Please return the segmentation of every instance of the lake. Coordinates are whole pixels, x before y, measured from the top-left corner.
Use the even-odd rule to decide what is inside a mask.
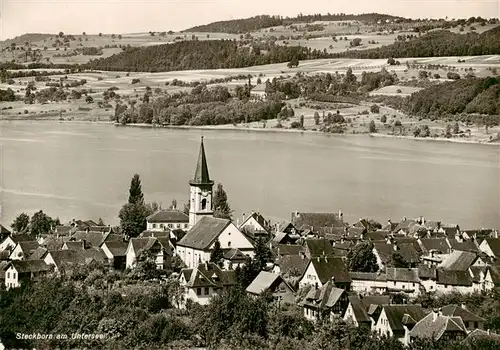
[[[211,179],[223,184],[236,217],[254,210],[273,220],[289,219],[292,211],[313,212],[335,212],[342,209],[346,221],[353,222],[361,217],[373,218],[384,224],[390,219],[396,221],[404,217],[413,218],[421,215],[429,219],[459,225],[463,228],[500,227],[500,147],[483,145],[355,136],[340,136],[306,133],[275,133],[222,130],[185,130],[121,127],[99,124],[20,121],[10,121],[1,123],[0,143],[2,147],[2,224],[8,226],[19,212],[31,213],[40,209],[64,222],[74,219],[104,219],[105,223],[116,224],[118,212],[127,199],[130,181],[134,173],[140,173],[146,201],[159,201],[166,208],[175,197],[180,205],[188,201],[189,189],[188,182],[194,174],[201,134],[205,136],[205,146]]]

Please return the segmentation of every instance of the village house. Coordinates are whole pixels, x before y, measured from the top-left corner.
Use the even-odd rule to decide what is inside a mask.
[[[420,256],[414,247],[413,243],[400,243],[399,245],[395,243],[387,244],[389,243],[382,243],[376,242],[372,245],[374,245],[373,252],[376,257],[377,263],[379,270],[384,270],[388,266],[392,266],[393,262],[393,256],[397,253],[402,260],[406,263],[413,267],[416,267],[420,261]]]
[[[288,245],[286,244],[294,245],[296,244],[300,237],[300,235],[296,233],[282,232],[276,232],[273,237],[271,241],[272,244],[279,244]]]
[[[304,247],[300,245],[296,244],[276,244],[272,246],[272,249],[278,259],[279,258],[289,255],[301,255],[306,256],[306,252]]]
[[[58,273],[70,270],[77,266],[90,265],[96,262],[104,263],[106,258],[104,254],[101,250],[97,248],[77,251],[75,250],[58,250],[48,251],[43,259],[46,264],[54,266],[54,271]]]
[[[9,259],[14,260],[28,260],[30,255],[39,247],[39,245],[37,241],[21,241],[17,243],[17,244],[10,254]]]
[[[317,288],[321,287],[325,284],[333,281],[335,287],[347,290],[350,290],[351,280],[347,268],[343,260],[337,257],[318,257],[309,260],[308,264],[303,274],[299,280],[299,287],[302,288],[309,284]]]
[[[247,263],[249,258],[249,257],[239,250],[240,249],[234,248],[232,248],[224,252],[223,261],[223,263],[224,269],[229,270],[236,269],[237,267],[241,267]]]
[[[434,292],[436,289],[437,274],[437,270],[436,267],[430,266],[423,264],[422,264],[418,266],[418,276],[420,281],[420,285],[421,285],[425,292]]]
[[[4,272],[5,276],[5,286],[7,289],[19,287],[22,282],[47,273],[51,271],[51,267],[42,260],[13,260],[3,267]]]
[[[239,230],[248,234],[253,237],[264,236],[268,236],[271,232],[271,226],[270,222],[263,217],[259,212],[253,212],[247,217],[243,212],[243,219],[241,224],[237,225]]]
[[[458,271],[438,269],[437,271],[436,292],[443,294],[454,292],[458,292],[464,294],[468,294],[474,292],[473,285],[473,278],[472,274],[470,270],[462,271]]]
[[[253,296],[258,296],[262,295],[266,293],[270,293],[274,301],[276,301],[279,305],[283,303],[294,303],[295,292],[291,286],[278,274],[270,273],[272,272],[261,271],[257,276],[246,289],[247,293]]]
[[[492,265],[487,268],[484,281],[484,286],[485,290],[490,290],[496,287],[500,287],[500,266],[496,265]]]
[[[266,86],[266,85],[264,82],[253,87],[250,92],[250,96],[256,99],[263,100],[267,97]]]
[[[275,263],[272,272],[276,274],[279,274],[284,277],[287,281],[291,282],[294,286],[302,276],[309,263],[310,260],[305,258],[305,256],[301,255],[285,255],[275,260]]]
[[[377,272],[372,273],[366,272],[349,272],[350,277],[352,281],[351,284],[351,290],[360,294],[384,294],[387,290],[387,276],[385,273]]]
[[[440,311],[443,316],[456,317],[460,317],[464,324],[467,332],[470,332],[476,329],[483,329],[485,324],[486,320],[468,311],[465,305],[448,305],[443,307],[442,307]]]
[[[500,259],[500,238],[485,238],[479,245],[479,250],[487,254],[490,258]]]
[[[452,251],[438,266],[438,268],[447,270],[458,271],[466,271],[472,266],[487,266],[487,264],[478,254],[474,252],[460,251]]]
[[[137,263],[137,259],[143,254],[147,252],[154,258],[156,265],[157,269],[164,269],[170,265],[171,258],[172,256],[172,252],[169,245],[167,243],[166,247],[160,243],[159,238],[151,237],[146,238],[134,238],[130,239],[126,252],[126,268],[131,269],[135,267]]]
[[[291,221],[293,225],[298,231],[303,232],[307,230],[314,233],[316,229],[324,227],[344,227],[343,214],[340,210],[338,213],[303,213],[296,211],[291,213]]]
[[[124,242],[116,241],[110,242],[104,242],[101,248],[107,258],[110,265],[115,269],[120,270],[124,270],[126,267],[126,259],[127,255],[128,243]]]
[[[104,242],[113,241],[123,241],[123,237],[120,235],[107,232],[97,231],[92,231],[88,228],[84,231],[76,231],[69,239],[69,241],[83,241],[85,249],[93,247],[97,248],[101,247]]]
[[[387,284],[387,290],[391,293],[403,293],[407,294],[411,297],[417,297],[420,292],[420,285],[419,272],[418,268],[386,268]]]
[[[9,254],[16,246],[19,242],[30,241],[34,240],[28,235],[24,234],[12,234],[14,235],[9,235],[5,237],[5,238],[0,244],[0,252],[8,250]]]
[[[236,284],[236,276],[235,271],[225,271],[220,268],[214,263],[205,262],[197,265],[195,268],[190,268],[182,269],[180,273],[180,284],[184,289],[184,294],[179,306],[181,308],[185,308],[188,299],[201,305],[207,305],[211,297]]]
[[[334,316],[342,317],[349,303],[347,291],[340,288],[336,288],[334,283],[330,280],[320,287],[313,286],[307,294],[301,304],[304,310],[304,316],[309,320],[315,321],[321,317],[332,320]]]
[[[187,230],[189,227],[189,216],[183,212],[175,208],[169,209],[160,210],[153,214],[147,217],[147,231],[163,231],[167,229],[182,229]]]
[[[349,304],[343,317],[344,321],[349,322],[356,327],[363,327],[368,330],[371,330],[381,310],[380,306],[385,305],[390,303],[390,298],[388,295],[372,296],[363,296],[351,295],[347,298],[349,299]]]
[[[412,330],[409,333],[409,339],[410,341],[415,338],[424,338],[433,339],[437,341],[441,340],[448,341],[457,341],[465,339],[467,335],[466,328],[461,318],[457,316],[446,316],[438,311],[433,311],[416,323]]]
[[[320,238],[316,239],[306,239],[304,242],[304,253],[307,258],[311,259],[317,257],[334,256],[333,248],[329,240]]]
[[[421,305],[417,304],[406,304],[402,305],[381,305],[381,313],[372,330],[380,335],[384,335],[388,337],[394,337],[401,341],[405,346],[409,344],[410,336],[408,335],[417,322],[421,320],[425,315]]]

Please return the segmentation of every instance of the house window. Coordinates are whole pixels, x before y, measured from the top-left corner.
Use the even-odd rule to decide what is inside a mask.
[[[478,322],[474,322],[474,327],[475,329],[478,328]]]
[[[201,209],[204,210],[205,210],[207,205],[207,201],[206,199],[202,199],[201,204]]]
[[[177,229],[178,229],[182,226],[179,224],[176,225]]]
[[[204,289],[205,295],[209,295],[209,287],[205,287]]]
[[[201,288],[197,288],[196,293],[199,297],[201,294]]]
[[[231,247],[231,241],[228,241],[228,247]]]
[[[16,274],[14,271],[12,277],[14,279],[16,279]]]
[[[173,225],[172,224],[168,224],[168,228],[173,228]]]
[[[152,226],[154,228],[158,227],[156,226],[158,225],[154,223]]]
[[[10,278],[10,272],[7,273],[7,278]]]
[[[188,224],[184,224],[184,228],[188,228]]]
[[[228,235],[231,235],[231,232],[229,230]]]

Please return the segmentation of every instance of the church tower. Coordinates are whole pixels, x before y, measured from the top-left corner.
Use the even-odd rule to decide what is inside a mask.
[[[194,177],[189,183],[190,185],[190,197],[189,224],[189,228],[193,227],[203,216],[213,216],[212,200],[213,194],[213,186],[214,182],[210,180],[202,136],[199,154]]]

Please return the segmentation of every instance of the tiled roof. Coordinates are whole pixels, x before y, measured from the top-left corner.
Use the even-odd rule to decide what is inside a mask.
[[[431,267],[423,264],[420,264],[418,267],[418,275],[420,279],[427,279],[436,280],[437,276],[437,270],[435,267]]]
[[[448,241],[449,241],[450,245],[453,250],[457,250],[471,252],[479,252],[478,248],[473,241],[467,240],[468,241],[459,242],[455,239],[450,238]]]
[[[433,238],[429,239],[422,239],[420,240],[420,244],[424,253],[429,255],[431,251],[434,251],[438,253],[446,254],[450,252],[450,248],[446,239],[444,238]]]
[[[35,251],[32,252],[28,259],[31,260],[43,260],[45,257],[48,251],[46,248],[42,247],[38,247]]]
[[[304,272],[310,260],[302,257],[298,255],[285,255],[279,259],[275,264],[279,266],[281,275],[288,275],[301,276]]]
[[[374,246],[381,260],[384,265],[390,264],[392,261],[392,257],[394,253],[399,252],[402,257],[406,262],[411,263],[419,263],[420,259],[419,253],[415,250],[412,243],[405,243],[397,245],[381,243],[374,242]],[[396,245],[397,250],[393,249]]]
[[[224,259],[232,261],[244,261],[248,259],[248,257],[242,252],[239,249],[235,248],[231,248],[224,253]]]
[[[452,317],[435,314],[432,312],[426,316],[419,321],[415,325],[410,332],[410,337],[425,338],[432,338],[438,341],[444,333],[448,332],[456,333],[459,332],[465,335],[467,334],[466,328],[461,318],[459,317]]]
[[[293,290],[283,279],[280,275],[264,271],[261,271],[257,276],[246,289],[247,293],[255,294],[259,295],[273,287],[275,287],[283,283],[287,285],[289,289],[293,291]]]
[[[189,223],[189,216],[183,212],[178,210],[168,209],[163,209],[165,210],[160,210],[153,214],[148,217],[147,221],[151,223]]]
[[[4,226],[0,224],[0,235],[10,235],[11,233],[11,231],[9,230]]]
[[[236,284],[236,278],[235,271],[226,271],[219,268],[216,264],[210,263],[203,263],[192,269],[185,269],[181,270],[181,274],[183,274],[187,282],[186,285],[191,288],[200,287],[210,287],[221,288],[227,286],[231,286]]]
[[[367,311],[371,305],[385,305],[390,303],[390,296],[388,295],[369,295],[361,297],[361,301],[364,306]]]
[[[371,320],[360,298],[356,295],[350,295],[352,296],[348,296],[348,299],[350,304],[352,308],[357,322],[360,323],[365,322],[370,324]]]
[[[444,285],[467,286],[472,286],[472,278],[468,271],[460,271],[442,270],[438,269],[437,274],[437,283]]]
[[[202,135],[198,159],[197,161],[196,168],[193,180],[189,181],[191,185],[199,185],[208,184],[212,185],[214,181],[210,180],[207,162],[205,152],[203,140],[203,136]]]
[[[287,255],[298,255],[299,253],[304,251],[304,247],[301,246],[296,244],[278,244],[276,248],[277,248],[278,252],[278,255],[282,256]]]
[[[368,232],[364,235],[364,239],[370,240],[373,241],[378,241],[385,240],[387,236],[388,236],[390,232],[385,230],[378,230],[376,231]]]
[[[496,257],[500,258],[500,238],[487,238],[485,239],[493,253]]]
[[[390,326],[393,331],[404,331],[403,322],[403,318],[406,314],[410,317],[417,322],[421,320],[425,315],[421,305],[415,304],[407,304],[403,305],[384,305],[382,306],[385,311],[388,321]]]
[[[334,227],[340,227],[344,226],[343,219],[338,213],[307,213],[293,212],[291,221],[294,226],[299,228],[304,227],[315,230],[321,227],[329,226]]]
[[[318,309],[325,308],[329,308],[333,307],[346,291],[344,289],[336,288],[333,283],[329,281],[321,287],[317,289],[313,287],[308,293],[302,303],[304,305],[308,305],[314,307]]]
[[[470,332],[467,337],[466,340],[472,339],[483,338],[493,339],[497,341],[498,343],[500,340],[500,335],[497,334],[489,331],[490,330],[485,331],[481,329],[478,328]]]
[[[75,264],[86,264],[85,256],[82,255],[80,251],[70,250],[56,250],[47,252],[49,253],[58,268],[63,265],[70,264],[68,265]]]
[[[83,250],[85,249],[83,241],[69,241],[64,243],[69,250]]]
[[[105,242],[103,246],[105,245],[114,257],[125,256],[128,247],[128,243],[124,242],[116,241],[113,241],[109,242]]]
[[[489,271],[494,284],[499,287],[500,283],[500,266],[496,265],[492,265],[488,267],[488,269]]]
[[[419,272],[418,268],[397,268],[387,267],[386,269],[387,281],[406,282],[410,282],[419,283],[420,279],[419,278]]]
[[[43,260],[13,260],[6,266],[13,265],[16,270],[20,273],[33,272],[31,273],[48,271],[50,270],[50,266],[46,264]]]
[[[473,282],[478,283],[482,282],[481,281],[481,275],[482,273],[484,277],[486,274],[486,272],[488,268],[488,266],[470,266],[470,268],[469,268],[473,275],[472,280],[473,278]]]
[[[304,244],[308,251],[310,255],[310,257],[325,256],[331,256],[333,255],[332,246],[329,240],[325,239],[307,239]]]
[[[448,255],[439,266],[440,268],[448,270],[465,271],[472,265],[477,258],[477,254],[476,253],[461,251],[454,251]]]
[[[28,256],[39,247],[39,243],[36,241],[20,241],[22,242],[18,242],[18,244],[26,256]]]
[[[333,279],[335,283],[350,283],[351,281],[347,268],[342,258],[334,257],[318,257],[310,260],[310,263],[313,265],[318,277],[322,284],[324,284]]]
[[[443,316],[458,316],[465,322],[485,322],[485,319],[482,318],[461,307],[461,306],[451,304],[446,306],[442,307],[441,312]]]
[[[32,237],[26,234],[13,234],[10,236],[13,241],[17,243],[24,241],[32,241],[33,239]]]
[[[349,272],[349,274],[351,278],[351,280],[376,281],[387,281],[387,275],[384,273],[379,273],[373,272],[375,273],[363,272]]]
[[[252,212],[251,215],[248,216],[240,226],[241,227],[245,225],[247,221],[251,219],[252,217],[267,233],[270,229],[270,225],[268,221],[258,212]],[[255,231],[258,232],[260,231]]]
[[[77,241],[82,240],[89,244],[93,247],[98,247],[102,245],[106,241],[117,241],[123,238],[119,235],[106,233],[89,231],[90,232],[82,231],[77,231],[71,236],[71,240]]]
[[[134,251],[137,257],[142,251],[147,251],[152,248],[155,244],[159,244],[157,240],[158,239],[153,237],[150,237],[146,238],[134,238],[130,239],[129,244],[131,244]]]
[[[216,218],[210,217],[202,217],[199,222],[194,225],[191,229],[176,245],[198,249],[203,250],[208,248],[216,239],[230,223],[230,221],[225,219]]]

